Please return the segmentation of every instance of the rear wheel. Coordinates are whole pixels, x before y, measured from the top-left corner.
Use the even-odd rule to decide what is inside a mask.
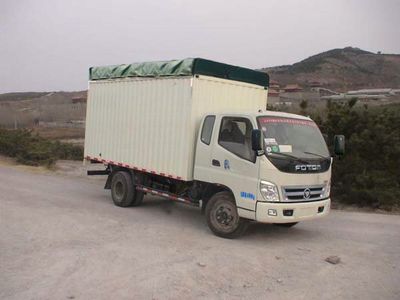
[[[290,223],[274,223],[274,225],[282,227],[286,227],[289,228],[294,226],[299,222],[294,222]]]
[[[219,192],[214,195],[207,203],[205,212],[208,226],[215,235],[225,238],[235,238],[243,234],[247,227],[248,222],[244,219],[240,218],[238,214],[236,205],[233,196],[228,192]]]
[[[140,205],[143,201],[144,193],[140,191],[136,191],[134,184],[136,177],[132,176],[129,172],[125,171],[118,171],[112,176],[111,189],[111,193],[114,204],[121,207],[136,206]]]
[[[138,206],[142,204],[144,196],[144,192],[143,191],[135,190],[134,193],[134,199],[131,205],[134,206]],[[136,183],[143,184],[144,180],[144,175],[139,173],[135,173],[132,175],[133,179],[133,185],[138,184]]]

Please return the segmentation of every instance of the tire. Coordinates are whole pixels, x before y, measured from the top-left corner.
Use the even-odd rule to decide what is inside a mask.
[[[144,197],[145,192],[136,190],[134,192],[134,198],[132,203],[131,206],[139,206],[142,204]],[[144,175],[139,173],[134,173],[132,176],[133,185],[134,187],[136,183],[143,183],[144,181]]]
[[[135,190],[132,179],[130,173],[123,171],[118,171],[113,175],[111,185],[111,194],[113,201],[116,206],[122,207],[126,207],[131,206],[134,202]]]
[[[275,223],[273,224],[277,226],[289,228],[294,226],[299,222],[294,222],[290,223]]]
[[[208,225],[212,232],[216,235],[220,237],[232,239],[238,237],[244,233],[247,228],[248,223],[247,220],[240,218],[238,214],[237,209],[234,198],[231,193],[227,192],[218,192],[210,198],[207,203],[205,213]]]

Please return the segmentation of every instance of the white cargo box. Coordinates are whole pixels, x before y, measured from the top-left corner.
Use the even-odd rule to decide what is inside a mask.
[[[205,115],[226,112],[253,112],[266,108],[267,96],[267,89],[259,85],[201,75],[193,76],[167,77],[140,77],[89,81],[85,141],[85,158],[124,166],[187,181],[193,180],[194,155],[196,144],[196,140],[201,120]]]

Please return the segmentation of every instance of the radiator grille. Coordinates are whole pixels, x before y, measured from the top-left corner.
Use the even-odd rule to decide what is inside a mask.
[[[287,186],[282,188],[283,200],[285,202],[298,202],[313,201],[322,200],[324,197],[325,187],[326,189],[325,185],[320,185],[316,186]]]

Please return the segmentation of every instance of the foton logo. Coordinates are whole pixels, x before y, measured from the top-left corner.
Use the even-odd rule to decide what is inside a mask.
[[[311,165],[296,165],[295,168],[296,171],[316,171],[321,170],[321,165],[313,165],[309,164]]]

